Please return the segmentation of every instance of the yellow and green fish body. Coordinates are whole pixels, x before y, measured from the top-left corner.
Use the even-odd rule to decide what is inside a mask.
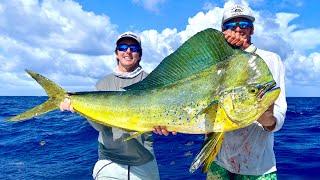
[[[251,90],[241,84],[235,84],[238,89],[233,87],[235,82],[243,82],[247,77],[240,76],[236,79],[230,79],[230,81],[222,80],[226,73],[232,73],[235,71],[231,69],[217,75],[219,70],[215,66],[200,73],[179,81],[167,86],[151,90],[135,90],[123,92],[95,92],[74,94],[70,94],[72,105],[76,111],[96,122],[109,126],[118,127],[132,131],[143,132],[152,131],[155,126],[166,126],[169,131],[173,131],[192,134],[206,134],[212,132],[225,132],[247,126],[257,119],[272,103],[277,96],[278,92],[274,91],[271,99],[265,98],[264,101],[258,100],[257,92],[247,93]],[[230,115],[242,115],[240,122],[233,122],[226,113],[227,109]],[[216,90],[221,84],[233,90],[233,92],[227,90],[223,91]],[[237,61],[241,61],[241,58],[237,57],[230,60],[229,64]],[[235,105],[240,106],[234,110],[240,113],[232,112]],[[244,100],[240,102],[233,102],[241,98]],[[233,67],[242,65],[240,63],[236,63]],[[255,83],[252,88],[256,90]],[[255,102],[256,101],[261,101],[261,103]]]
[[[209,163],[219,150],[225,132],[248,126],[253,122],[272,105],[279,95],[280,89],[273,89],[275,82],[266,64],[259,56],[234,49],[227,44],[222,33],[212,29],[208,29],[196,34],[188,40],[173,53],[164,59],[147,78],[140,82],[125,88],[127,91],[115,92],[88,92],[68,93],[53,82],[39,74],[31,71],[27,71],[45,90],[50,98],[46,102],[10,119],[12,121],[19,121],[29,119],[34,116],[40,115],[58,108],[61,101],[66,97],[71,98],[71,104],[75,111],[95,122],[109,126],[116,127],[140,133],[152,131],[155,126],[166,126],[167,130],[191,134],[206,134],[214,132],[192,164],[190,171],[194,171],[204,162]]]

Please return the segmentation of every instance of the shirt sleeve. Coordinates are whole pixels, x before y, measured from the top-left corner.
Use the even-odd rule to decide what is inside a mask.
[[[99,131],[103,131],[105,126],[101,124],[99,124],[95,122],[94,123],[91,119],[87,119],[89,123],[95,130]]]
[[[107,85],[104,80],[106,78],[104,78],[100,80],[96,83],[95,88],[96,91],[102,91],[108,89]],[[95,122],[88,118],[89,119],[87,119],[90,125],[96,130],[100,132],[104,131],[105,130],[105,126],[101,124]]]
[[[274,106],[274,110],[273,112],[276,119],[276,125],[274,130],[271,131],[274,132],[275,132],[281,129],[284,123],[286,111],[287,111],[287,106],[285,88],[285,68],[283,63],[278,55],[276,55],[276,59],[274,60],[278,63],[274,63],[278,65],[277,71],[279,72],[275,73],[278,75],[275,77],[274,77],[277,83],[280,88],[281,92],[280,92],[279,96],[275,102]]]

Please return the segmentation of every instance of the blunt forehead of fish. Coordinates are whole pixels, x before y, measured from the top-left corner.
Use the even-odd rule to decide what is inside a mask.
[[[263,59],[253,54],[248,53],[238,52],[228,60],[223,62],[220,66],[223,69],[222,74],[219,70],[218,73],[220,76],[224,76],[226,80],[224,83],[227,86],[244,86],[248,84],[262,83],[271,78],[268,68]]]

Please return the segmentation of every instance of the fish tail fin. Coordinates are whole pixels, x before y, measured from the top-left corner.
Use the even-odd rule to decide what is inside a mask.
[[[8,121],[18,122],[19,121],[23,121],[39,115],[44,114],[53,110],[58,109],[60,103],[64,98],[66,94],[65,90],[63,89],[52,81],[45,77],[37,73],[28,70],[25,71],[42,86],[46,92],[49,98],[47,101],[27,111],[17,115],[8,119]]]
[[[193,161],[190,167],[189,172],[193,173],[196,170],[203,164],[204,164],[204,168],[208,169],[211,163],[220,150],[224,135],[224,133],[223,132],[219,132],[217,133],[213,133],[208,137],[201,150],[197,155]]]

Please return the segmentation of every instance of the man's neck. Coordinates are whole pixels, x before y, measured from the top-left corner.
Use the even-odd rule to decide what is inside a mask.
[[[118,68],[118,70],[121,72],[133,72],[138,66],[127,67],[121,66],[119,63]]]

